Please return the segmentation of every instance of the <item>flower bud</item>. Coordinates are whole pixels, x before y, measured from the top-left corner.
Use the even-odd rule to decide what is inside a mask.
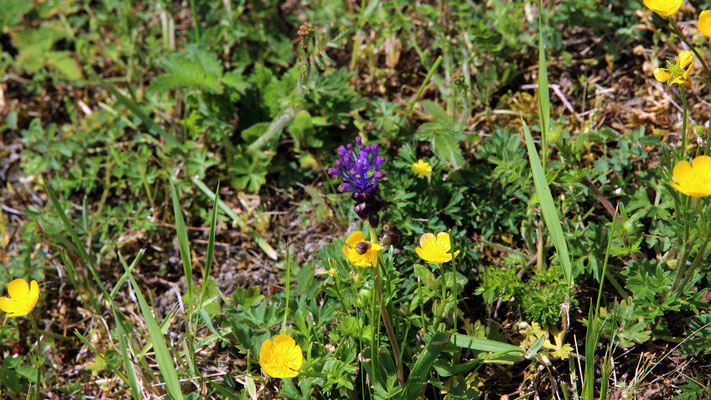
[[[391,231],[386,233],[382,239],[383,246],[384,245],[391,245],[396,247],[399,243],[400,239],[400,235],[393,231]]]
[[[377,214],[373,213],[369,215],[369,223],[372,228],[376,228],[378,226],[379,222],[379,217]]]
[[[356,252],[361,255],[366,254],[368,251],[372,243],[365,241],[357,244],[355,248],[356,248]]]

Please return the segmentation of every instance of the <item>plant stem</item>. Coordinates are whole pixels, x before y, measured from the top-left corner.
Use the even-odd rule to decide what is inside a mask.
[[[37,361],[38,365],[36,365],[37,369],[37,373],[35,393],[35,399],[40,400],[41,371],[43,362],[42,361],[40,334],[34,317],[30,313],[29,318],[30,320],[37,339],[37,345],[36,349],[37,355]]]
[[[686,133],[687,123],[688,111],[687,100],[686,96],[685,91],[682,85],[679,85],[680,90],[683,104],[682,127],[682,137],[681,156],[680,160],[685,160],[686,140]]]
[[[376,294],[380,307],[383,320],[393,351],[398,371],[398,381],[401,386],[405,386],[404,370],[400,361],[400,351],[398,341],[396,340],[391,317],[383,299],[382,288],[382,284],[379,271],[380,266],[376,265],[374,267],[374,275]],[[370,239],[371,243],[375,243],[377,240],[377,236],[374,228],[369,224]]]
[[[705,146],[704,155],[708,155],[711,144],[711,111],[710,113],[709,120],[707,124],[707,131],[706,142]]]
[[[434,63],[430,69],[425,79],[421,85],[415,97],[411,102],[404,117],[408,118],[411,114],[414,106],[421,96],[426,86],[429,82],[432,76],[436,70],[439,66],[442,60],[442,56],[438,56]]]
[[[289,307],[289,301],[290,281],[291,259],[291,253],[290,249],[287,249],[286,260],[286,275],[285,294],[286,298],[285,305],[284,316],[281,330],[282,332],[285,330],[287,319]]]

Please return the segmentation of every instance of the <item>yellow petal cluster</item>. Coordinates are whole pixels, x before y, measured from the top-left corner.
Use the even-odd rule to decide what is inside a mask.
[[[415,248],[415,250],[419,257],[429,264],[439,264],[451,261],[453,256],[450,252],[451,248],[451,243],[449,235],[447,232],[441,232],[436,235],[429,233],[424,233],[420,239],[420,246]],[[458,255],[460,251],[458,249],[454,254],[454,256]]]
[[[381,245],[367,241],[362,231],[355,231],[346,239],[346,243],[342,249],[348,260],[356,267],[376,267],[377,265],[378,250],[379,251],[385,248]],[[358,246],[360,243],[360,248],[364,250],[359,252]]]
[[[671,16],[677,12],[681,6],[683,0],[644,0],[644,5],[663,18],[667,18]]]
[[[427,176],[432,173],[432,168],[430,164],[420,159],[419,158],[417,162],[411,165],[411,169],[419,178],[423,178]]]
[[[669,68],[656,68],[653,73],[655,78],[659,81],[667,83],[671,86],[673,83],[682,84],[687,80],[693,64],[693,56],[692,52],[687,50],[680,53],[674,64],[668,61]]]
[[[300,346],[296,344],[295,340],[287,335],[277,335],[273,341],[267,339],[263,342],[260,350],[259,361],[262,370],[268,375],[274,378],[290,378],[298,375],[298,370],[301,366],[303,361],[303,354]]]
[[[5,312],[9,313],[7,317],[19,317],[29,314],[34,307],[39,297],[39,289],[37,281],[33,280],[29,284],[23,279],[16,279],[8,284],[8,293],[10,297],[0,297],[0,309]]]
[[[701,12],[698,18],[697,23],[697,27],[702,35],[710,39],[711,39],[711,10],[706,10]]]
[[[674,166],[673,171],[674,182],[669,182],[672,187],[683,194],[697,198],[703,197],[711,195],[711,157],[702,155],[695,158],[691,164],[685,160],[679,162]]]

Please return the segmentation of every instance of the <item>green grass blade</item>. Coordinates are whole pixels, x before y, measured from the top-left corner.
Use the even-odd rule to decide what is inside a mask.
[[[187,297],[189,300],[186,305],[187,307],[187,314],[191,315],[193,300],[192,273],[192,268],[189,239],[188,239],[187,230],[178,198],[177,189],[170,178],[169,181],[170,188],[177,235],[179,243],[179,247],[184,273],[186,279]]]
[[[201,310],[210,277],[211,268],[214,252],[215,235],[217,222],[217,215],[219,195],[219,181],[214,196],[214,197],[210,223],[210,228],[207,247],[205,267],[202,286],[198,306],[198,310]]]
[[[61,219],[66,230],[70,236],[73,242],[78,249],[80,255],[89,269],[90,273],[96,282],[100,290],[106,299],[113,304],[112,299],[101,281],[93,261],[84,247],[69,219],[65,213],[55,194],[46,180],[45,182],[45,189],[48,194],[57,214]],[[100,310],[97,310],[97,314],[101,314]]]
[[[161,331],[158,323],[153,314],[153,310],[148,305],[133,276],[129,273],[128,277],[134,290],[144,319],[149,332],[149,336],[153,347],[160,370],[166,385],[166,389],[169,395],[175,400],[182,400],[183,396],[175,367],[170,353],[165,342],[165,337]],[[122,261],[125,270],[128,272],[128,266]]]
[[[166,142],[177,147],[178,149],[182,151],[182,144],[172,135],[157,124],[140,109],[138,105],[122,94],[111,84],[102,81],[104,86],[112,95],[116,97],[118,102],[127,108],[142,121],[147,128],[155,134],[162,136]]]
[[[119,341],[119,352],[121,355],[124,367],[126,378],[126,382],[130,387],[132,396],[135,400],[139,400],[141,399],[139,387],[134,365],[130,359],[128,350],[127,329],[126,330],[117,309],[112,306],[112,312],[113,312],[116,325],[116,332],[115,336],[117,336]]]
[[[267,241],[253,229],[249,227],[239,215],[226,204],[218,198],[217,201],[218,207],[236,223],[242,230],[250,235],[250,236],[265,253],[273,260],[277,260],[277,254],[271,245],[269,245]],[[201,181],[197,179],[193,179],[193,183],[204,193],[208,196],[214,198],[215,194]]]
[[[594,385],[595,381],[594,376],[595,358],[595,349],[598,343],[600,327],[598,320],[595,316],[594,309],[591,301],[588,319],[588,326],[586,334],[585,347],[585,356],[584,377],[582,397],[583,400],[594,400]]]
[[[541,162],[539,158],[530,132],[526,123],[522,119],[524,133],[536,191],[540,204],[545,223],[557,252],[559,261],[569,287],[573,285],[572,266],[568,250],[567,243],[564,236],[560,221]]]
[[[543,6],[541,0],[539,3],[539,12],[538,16],[539,24],[539,54],[538,77],[538,88],[539,118],[541,130],[542,142],[542,148],[543,168],[545,171],[545,165],[547,158],[548,136],[550,125],[550,97],[548,83],[548,78],[544,43],[543,36],[543,29],[542,14]]]

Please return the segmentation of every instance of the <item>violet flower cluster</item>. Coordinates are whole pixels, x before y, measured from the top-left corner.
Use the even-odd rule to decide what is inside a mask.
[[[372,227],[376,227],[379,222],[378,212],[382,209],[384,202],[376,192],[379,181],[385,177],[386,173],[381,167],[385,161],[384,157],[378,155],[378,144],[363,145],[360,137],[356,137],[357,149],[350,144],[346,146],[340,146],[338,150],[339,159],[334,163],[335,167],[328,170],[330,175],[342,177],[343,181],[338,187],[339,192],[353,191],[352,197],[357,203],[354,210],[362,220],[368,220]]]

